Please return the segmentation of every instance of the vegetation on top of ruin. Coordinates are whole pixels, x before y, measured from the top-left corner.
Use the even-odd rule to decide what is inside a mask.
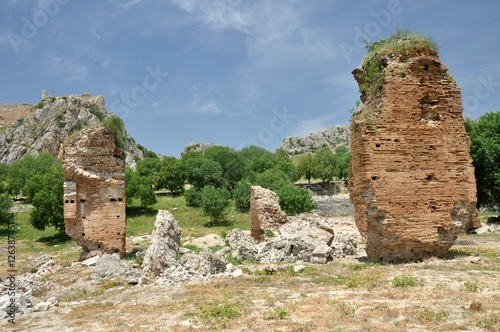
[[[125,135],[124,133],[125,129],[125,125],[123,121],[123,120],[116,116],[111,116],[101,120],[101,123],[110,131],[115,135],[116,142],[116,147],[121,149],[124,148],[125,142]]]
[[[372,42],[364,41],[367,52],[362,63],[362,68],[357,79],[359,83],[359,89],[362,96],[362,100],[366,99],[366,96],[375,96],[382,90],[383,74],[383,70],[387,65],[388,58],[395,54],[402,55],[400,58],[405,63],[408,59],[408,50],[414,50],[418,51],[426,49],[437,51],[438,49],[437,43],[431,38],[420,33],[397,29],[395,32],[385,39]]]

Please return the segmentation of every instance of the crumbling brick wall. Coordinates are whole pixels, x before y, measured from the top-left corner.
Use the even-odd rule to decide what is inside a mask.
[[[469,151],[469,139],[466,133],[462,113],[461,92],[434,50],[426,49],[420,51],[410,50],[405,53],[386,56],[381,89],[377,96],[362,95],[363,108],[354,113],[351,122],[351,143],[352,161],[350,167],[349,191],[355,208],[355,220],[358,228],[366,240],[366,252],[369,260],[383,263],[413,261],[432,256],[443,257],[460,232],[480,226],[477,215],[475,179]],[[353,71],[359,85],[363,84],[361,72],[365,69],[360,67]]]
[[[250,192],[251,192],[250,205],[251,227],[251,236],[257,241],[262,241],[265,236],[265,230],[271,230],[278,231],[279,227],[286,223],[288,220],[286,214],[281,209],[279,203],[279,198],[277,194],[270,190],[259,186],[252,186]]]
[[[101,251],[109,253],[119,253],[122,258],[125,253],[125,228],[126,222],[125,199],[125,156],[122,149],[117,148],[115,134],[100,124],[98,124],[82,131],[63,146],[62,154],[64,177],[64,216],[66,233],[82,247],[85,254],[92,251]]]

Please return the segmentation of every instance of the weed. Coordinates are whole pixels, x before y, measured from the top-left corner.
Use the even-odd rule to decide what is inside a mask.
[[[337,305],[337,312],[341,314],[343,316],[349,316],[353,315],[356,311],[356,307],[350,304],[345,302],[342,302]]]
[[[393,278],[392,283],[394,287],[399,287],[406,288],[419,286],[423,286],[425,284],[424,283],[423,279],[411,276],[398,276]]]
[[[465,281],[463,285],[467,291],[475,293],[478,292],[482,291],[484,287],[483,286],[479,281],[475,280],[470,280],[472,281]]]
[[[265,233],[266,237],[272,238],[276,236],[275,235],[273,231],[269,229],[268,229],[264,231],[266,232]]]
[[[289,314],[289,310],[285,308],[277,307],[269,310],[265,315],[265,319],[272,320],[284,320]]]
[[[498,331],[498,326],[500,326],[500,317],[497,313],[493,313],[488,316],[482,317],[477,320],[476,325],[481,328],[492,331]]]
[[[200,307],[201,311],[200,318],[203,323],[208,326],[212,329],[224,329],[228,327],[230,322],[238,317],[242,316],[243,311],[241,305],[227,302],[226,300],[222,302],[215,302],[211,304],[203,305]]]
[[[417,311],[416,316],[419,319],[424,321],[437,323],[446,321],[449,315],[449,312],[443,309],[439,310],[427,307]]]

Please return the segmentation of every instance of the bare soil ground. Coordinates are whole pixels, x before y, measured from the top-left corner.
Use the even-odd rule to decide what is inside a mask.
[[[245,263],[239,266],[246,273],[238,278],[214,278],[205,282],[177,284],[172,286],[157,285],[131,286],[120,280],[107,280],[96,284],[91,278],[92,268],[76,264],[63,263],[63,259],[55,258],[57,263],[49,274],[44,276],[44,286],[34,295],[43,300],[56,295],[60,304],[44,312],[35,312],[18,317],[14,326],[5,320],[0,323],[0,330],[27,331],[202,331],[217,330],[240,331],[496,331],[500,330],[500,233],[482,235],[464,235],[459,238],[446,259],[432,259],[418,263],[394,265],[379,265],[367,263],[362,255],[338,260],[324,265],[307,265],[303,272],[296,273],[291,266],[284,265],[278,272],[266,272],[266,265]],[[357,234],[352,217],[334,218],[338,227],[335,231]]]

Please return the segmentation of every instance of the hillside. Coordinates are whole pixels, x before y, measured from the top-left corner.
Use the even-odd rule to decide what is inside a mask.
[[[10,164],[29,154],[35,155],[42,152],[47,152],[57,157],[61,146],[72,134],[81,129],[114,115],[105,109],[104,96],[96,96],[92,97],[88,94],[53,97],[43,93],[41,101],[35,105],[26,104],[8,105],[0,105],[0,163]],[[134,166],[136,157],[143,158],[143,152],[138,147],[133,138],[125,132],[125,148],[127,165]]]
[[[295,136],[284,139],[281,148],[293,155],[298,154],[313,152],[324,146],[328,146],[332,148],[332,150],[340,146],[345,146],[349,149],[350,135],[350,130],[348,126],[342,126],[340,125],[327,128],[319,132],[313,133],[307,136],[300,138]]]

